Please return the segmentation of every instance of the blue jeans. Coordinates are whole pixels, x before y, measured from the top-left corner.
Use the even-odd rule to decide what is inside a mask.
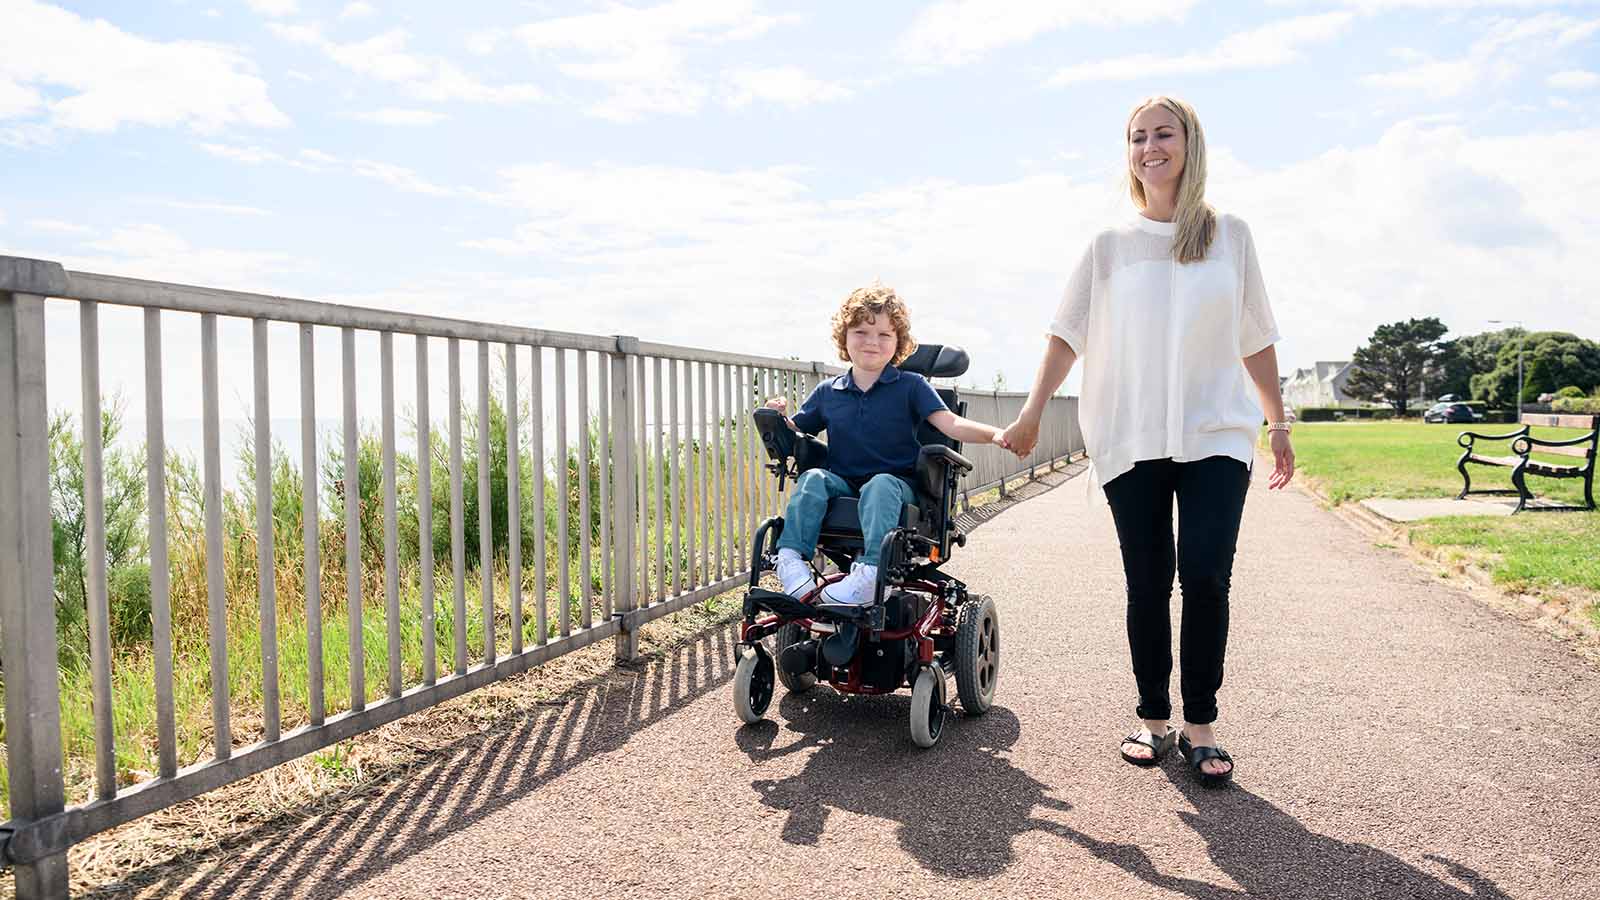
[[[807,560],[813,555],[830,499],[858,496],[853,487],[842,477],[823,469],[810,469],[799,476],[786,508],[784,528],[777,545],[778,549],[791,549]],[[900,523],[902,505],[916,503],[915,489],[908,480],[889,474],[880,474],[871,478],[859,491],[858,513],[864,539],[864,550],[856,562],[877,566],[883,537]]]

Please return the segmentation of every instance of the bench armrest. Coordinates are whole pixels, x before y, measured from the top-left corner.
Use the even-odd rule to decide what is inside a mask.
[[[1529,426],[1524,426],[1516,431],[1505,434],[1484,434],[1468,431],[1461,432],[1458,436],[1458,445],[1464,448],[1471,449],[1474,440],[1498,441],[1503,440],[1510,440],[1527,435]]]
[[[1536,438],[1530,435],[1525,437],[1526,441],[1531,445],[1546,447],[1563,447],[1576,446],[1596,443],[1595,432],[1566,440],[1554,441]]]

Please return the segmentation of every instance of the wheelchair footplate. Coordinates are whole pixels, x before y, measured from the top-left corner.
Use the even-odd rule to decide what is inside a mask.
[[[884,626],[884,609],[882,604],[858,605],[807,603],[786,594],[761,588],[752,588],[746,594],[744,612],[747,619],[752,619],[760,613],[765,612],[774,614],[785,620],[794,619],[805,619],[824,622],[854,624],[870,630],[881,630]]]

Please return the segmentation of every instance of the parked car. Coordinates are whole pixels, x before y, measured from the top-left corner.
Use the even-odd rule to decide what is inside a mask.
[[[1440,402],[1429,408],[1423,415],[1423,422],[1428,423],[1461,423],[1470,424],[1483,420],[1483,414],[1475,410],[1465,402]]]

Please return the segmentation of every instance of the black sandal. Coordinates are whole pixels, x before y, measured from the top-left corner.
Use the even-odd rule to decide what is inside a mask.
[[[1134,743],[1150,748],[1153,756],[1146,758],[1132,755],[1125,750],[1120,750],[1124,760],[1133,765],[1144,767],[1156,765],[1162,756],[1172,749],[1178,736],[1178,730],[1169,725],[1166,734],[1159,739],[1145,727],[1141,727],[1123,739],[1122,744]]]
[[[1188,740],[1187,735],[1178,735],[1178,748],[1199,779],[1203,786],[1213,788],[1226,786],[1233,776],[1234,767],[1231,755],[1223,748],[1212,746],[1195,746]],[[1201,766],[1208,759],[1215,759],[1227,763],[1229,767],[1225,772],[1219,773],[1206,772]]]

